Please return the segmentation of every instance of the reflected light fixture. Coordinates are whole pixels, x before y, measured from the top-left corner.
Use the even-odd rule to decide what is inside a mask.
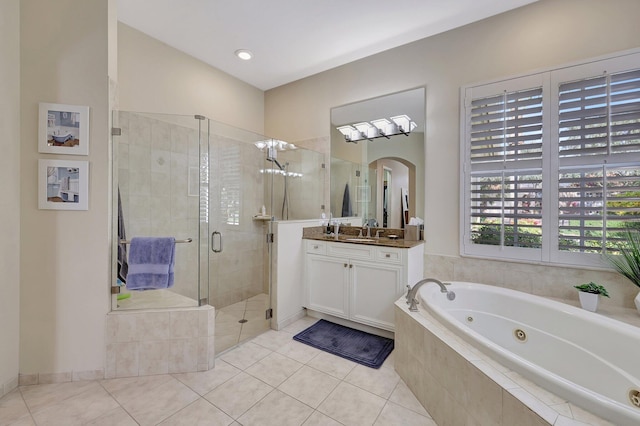
[[[390,119],[384,118],[373,120],[369,122],[360,122],[353,124],[340,126],[336,128],[344,135],[346,142],[357,143],[357,141],[366,139],[371,140],[382,137],[389,139],[392,136],[403,134],[407,136],[417,127],[416,123],[411,120],[407,115],[400,115],[398,116],[390,117]]]
[[[281,140],[271,139],[260,141],[253,143],[259,150],[264,151],[265,147],[278,150],[278,151],[291,150],[297,149],[296,145]]]
[[[251,52],[251,51],[244,49],[239,49],[235,51],[235,55],[239,58],[246,61],[252,59],[253,55]]]

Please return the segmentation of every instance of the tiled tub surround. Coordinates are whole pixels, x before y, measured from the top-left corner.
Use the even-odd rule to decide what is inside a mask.
[[[576,268],[490,260],[455,256],[445,256],[425,253],[425,277],[433,277],[443,281],[452,281],[475,282],[507,288],[549,298],[578,301],[578,292],[573,286],[592,281],[605,286],[610,294],[610,298],[600,298],[599,312],[603,309],[617,310],[621,308],[636,309],[633,300],[640,290],[627,279],[611,270]]]
[[[421,403],[439,425],[457,425],[466,424],[496,426],[561,425],[565,426],[589,424],[594,425],[612,425],[606,421],[545,390],[486,356],[447,329],[426,311],[410,312],[403,297],[396,302],[395,369]]]
[[[104,377],[109,378],[140,376],[173,373],[184,373],[210,370],[214,365],[215,348],[214,343],[215,309],[209,305],[203,307],[165,310],[115,311],[108,314],[106,324],[107,329],[106,366]]]

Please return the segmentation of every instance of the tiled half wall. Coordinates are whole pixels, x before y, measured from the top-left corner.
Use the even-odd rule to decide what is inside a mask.
[[[214,367],[215,348],[214,341],[215,309],[208,305],[203,307],[171,310],[127,311],[115,311],[108,314],[106,324],[106,359],[105,378],[113,378],[187,372],[206,371]]]

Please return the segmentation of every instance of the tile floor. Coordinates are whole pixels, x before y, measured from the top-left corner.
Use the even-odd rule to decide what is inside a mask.
[[[269,295],[262,293],[247,299],[228,306],[216,309],[215,340],[215,352],[218,354],[238,344],[254,337],[266,331],[270,328],[270,322],[265,319],[265,314],[269,304]]]
[[[270,330],[219,356],[214,369],[207,372],[162,375],[27,386],[20,387],[0,400],[0,425],[215,425],[276,426],[297,425],[418,425],[435,426],[434,422],[395,372],[393,366],[393,353],[377,371],[291,340],[294,334],[311,325],[316,319],[307,317],[280,331]]]

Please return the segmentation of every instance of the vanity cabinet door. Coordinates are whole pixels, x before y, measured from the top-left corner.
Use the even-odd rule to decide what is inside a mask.
[[[351,261],[352,268],[350,268],[351,275],[350,298],[350,316],[353,321],[392,331],[394,330],[394,303],[404,292],[403,266],[399,265],[377,263],[377,264],[355,261]]]
[[[306,258],[305,273],[307,308],[339,317],[344,318],[348,318],[349,314],[348,310],[349,306],[349,261],[320,255],[307,254]]]

